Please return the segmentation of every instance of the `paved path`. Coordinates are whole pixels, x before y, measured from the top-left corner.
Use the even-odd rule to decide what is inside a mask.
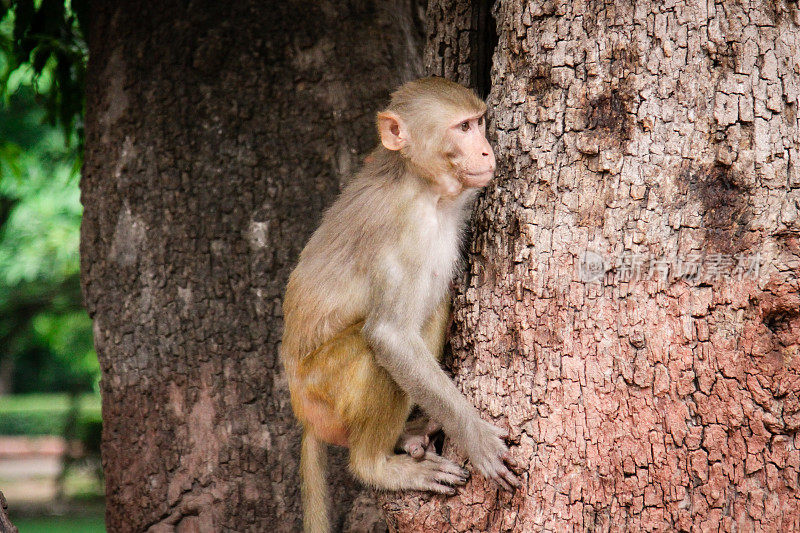
[[[51,501],[55,496],[56,491],[55,478],[60,473],[62,465],[62,457],[65,447],[63,439],[56,437],[39,437],[33,438],[0,436],[0,488],[11,506],[19,504],[41,503]]]

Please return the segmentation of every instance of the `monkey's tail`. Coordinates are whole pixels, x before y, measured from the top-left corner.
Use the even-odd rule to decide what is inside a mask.
[[[326,475],[327,459],[327,446],[308,431],[304,430],[302,438],[300,471],[301,475],[301,490],[304,516],[303,521],[305,533],[326,533],[330,532],[329,515],[329,499]]]

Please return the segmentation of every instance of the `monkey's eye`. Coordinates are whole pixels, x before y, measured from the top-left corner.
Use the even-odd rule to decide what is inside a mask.
[[[482,116],[480,117],[479,117],[477,122],[478,126],[479,126],[483,125],[484,117]]]
[[[467,121],[465,121],[460,124],[461,130],[465,132],[469,130],[469,122]]]

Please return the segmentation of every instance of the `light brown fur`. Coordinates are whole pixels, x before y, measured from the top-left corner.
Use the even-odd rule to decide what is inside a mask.
[[[357,477],[376,488],[429,490],[449,494],[466,481],[467,471],[429,450],[411,455],[393,453],[414,402],[420,405],[469,456],[476,468],[508,488],[517,481],[502,463],[509,458],[498,429],[482,420],[439,366],[449,309],[449,286],[458,262],[460,241],[470,202],[477,188],[488,182],[494,169],[494,157],[482,131],[485,106],[471,91],[436,77],[408,83],[394,93],[389,109],[377,115],[382,144],[366,160],[363,168],[341,193],[306,246],[288,282],[284,303],[285,327],[281,351],[289,382],[293,409],[304,428],[301,464],[306,531],[328,532],[323,442],[350,447],[350,468]]]

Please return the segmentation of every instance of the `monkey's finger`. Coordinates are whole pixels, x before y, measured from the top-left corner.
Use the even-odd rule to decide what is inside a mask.
[[[436,482],[430,482],[423,485],[418,489],[420,490],[442,494],[450,496],[456,494],[456,488],[448,485]]]
[[[412,458],[417,459],[422,459],[425,455],[426,451],[424,447],[417,444],[415,444],[410,446],[408,453]]]
[[[515,489],[520,487],[520,482],[518,478],[510,471],[503,466],[498,472],[499,477],[505,481],[509,485]],[[510,488],[506,490],[511,490]]]
[[[437,463],[437,468],[442,471],[455,475],[462,478],[467,479],[470,477],[470,472],[453,463],[446,459],[442,461]]]
[[[449,485],[458,486],[464,485],[468,480],[464,477],[446,472],[440,472],[435,475],[436,482],[445,483]]]
[[[456,492],[456,488],[451,485],[435,479],[429,479],[424,482],[421,488],[423,490],[429,491],[441,494],[450,495],[454,495]]]
[[[438,455],[430,451],[427,451],[425,458],[437,464],[437,467],[441,470],[446,471],[464,478],[468,479],[470,475],[469,471],[459,466],[453,462]]]
[[[498,473],[497,473],[491,478],[496,482],[505,490],[511,492],[513,491],[513,487]]]
[[[502,454],[501,458],[505,463],[515,474],[519,475],[523,469],[517,460],[512,457],[510,451],[506,451],[506,452]]]
[[[484,421],[489,430],[496,436],[501,439],[508,438],[509,430],[497,426],[489,422]]]
[[[510,431],[508,428],[504,428],[498,427],[498,432],[497,430],[498,437],[504,440],[508,439],[510,435]]]

